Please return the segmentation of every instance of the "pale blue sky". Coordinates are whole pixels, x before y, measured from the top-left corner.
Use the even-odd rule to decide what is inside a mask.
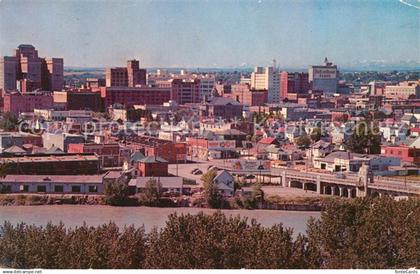
[[[0,54],[9,56],[19,43],[30,43],[37,47],[41,56],[63,57],[66,66],[87,66],[91,67],[121,65],[129,58],[139,58],[143,67],[228,67],[268,65],[274,57],[281,67],[304,67],[309,64],[320,63],[325,56],[343,66],[365,60],[375,60],[391,63],[410,60],[420,62],[420,10],[396,0],[342,0],[238,1],[196,1],[188,0],[145,1],[31,0],[0,0]],[[404,0],[409,3],[420,6],[419,0]]]

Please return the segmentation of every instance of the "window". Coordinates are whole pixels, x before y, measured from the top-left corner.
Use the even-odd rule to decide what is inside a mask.
[[[89,192],[97,192],[97,186],[89,186]]]
[[[29,185],[20,185],[20,191],[23,192],[29,192]]]
[[[3,185],[2,189],[0,189],[0,191],[4,192],[2,193],[7,193],[12,192],[12,190],[11,185]]]
[[[37,188],[37,192],[46,192],[46,186],[44,185],[38,185]]]
[[[71,192],[80,193],[81,191],[81,187],[78,185],[73,186],[71,188]]]
[[[55,185],[54,188],[54,192],[64,192],[64,188],[63,185]]]

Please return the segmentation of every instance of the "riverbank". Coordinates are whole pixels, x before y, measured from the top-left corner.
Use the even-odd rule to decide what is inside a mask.
[[[0,194],[0,206],[29,206],[52,205],[106,205],[106,203],[103,195],[85,195],[63,194]],[[261,209],[278,210],[301,211],[322,211],[325,207],[327,201],[335,198],[318,196],[316,197],[290,197],[270,196],[265,201],[257,203],[254,208],[245,208],[237,206],[232,198],[230,202],[226,203],[228,206],[222,209],[232,210],[239,209]],[[206,206],[199,203],[195,203],[188,197],[178,197],[176,198],[164,198],[158,207],[180,207],[205,208]],[[132,207],[139,207],[144,206],[135,197],[131,197],[128,205]]]

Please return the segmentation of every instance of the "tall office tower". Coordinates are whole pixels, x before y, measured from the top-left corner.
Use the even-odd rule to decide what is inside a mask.
[[[140,69],[138,60],[127,60],[127,67],[120,67],[110,68],[106,69],[106,87],[135,87],[138,85],[146,85],[146,69]]]
[[[322,91],[326,94],[332,94],[337,92],[338,77],[338,73],[337,66],[330,62],[325,57],[324,65],[320,65],[310,66],[308,71],[309,77],[309,82],[312,90]]]
[[[59,58],[55,58],[47,59],[38,57],[38,52],[33,45],[21,44],[15,51],[15,56],[11,57],[6,56],[0,59],[0,88],[4,90],[18,90],[22,92],[29,92],[36,89],[53,90],[61,90],[63,86],[63,59]],[[54,80],[54,86],[50,85],[49,79]]]
[[[280,84],[281,100],[282,100],[286,99],[289,92],[289,82],[288,80],[289,76],[288,72],[284,71],[280,73]]]
[[[64,82],[63,74],[64,68],[63,59],[61,58],[50,58],[46,59],[46,67],[48,71],[48,81],[47,90],[55,91],[59,91],[63,88]]]
[[[20,62],[20,69],[18,66],[18,87],[19,85],[22,92],[29,92],[33,90],[38,89],[42,87],[42,64],[43,60],[38,57],[38,53],[32,45],[20,45],[16,51],[16,57],[18,57]]]
[[[138,85],[145,85],[146,83],[146,70],[144,69],[140,69],[138,60],[130,60],[128,61],[127,62],[127,66],[128,86],[130,87],[134,87]]]
[[[279,103],[281,98],[280,93],[280,74],[276,68],[272,67],[265,67],[267,68],[259,67],[255,67],[254,71],[251,75],[251,88],[253,89],[260,90],[265,89],[268,93],[268,103]]]
[[[0,89],[5,90],[16,90],[16,83],[18,67],[19,63],[18,58],[14,57],[11,57],[5,56],[1,58],[0,59]]]
[[[128,81],[127,68],[121,67],[115,67],[113,68],[107,68],[106,71],[106,86],[109,87],[128,87]]]

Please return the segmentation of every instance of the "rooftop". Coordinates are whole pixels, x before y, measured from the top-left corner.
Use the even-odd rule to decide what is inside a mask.
[[[91,184],[93,183],[98,184],[102,183],[103,175],[6,175],[5,177],[0,179],[0,182],[17,183],[42,183],[44,182],[74,184]]]

